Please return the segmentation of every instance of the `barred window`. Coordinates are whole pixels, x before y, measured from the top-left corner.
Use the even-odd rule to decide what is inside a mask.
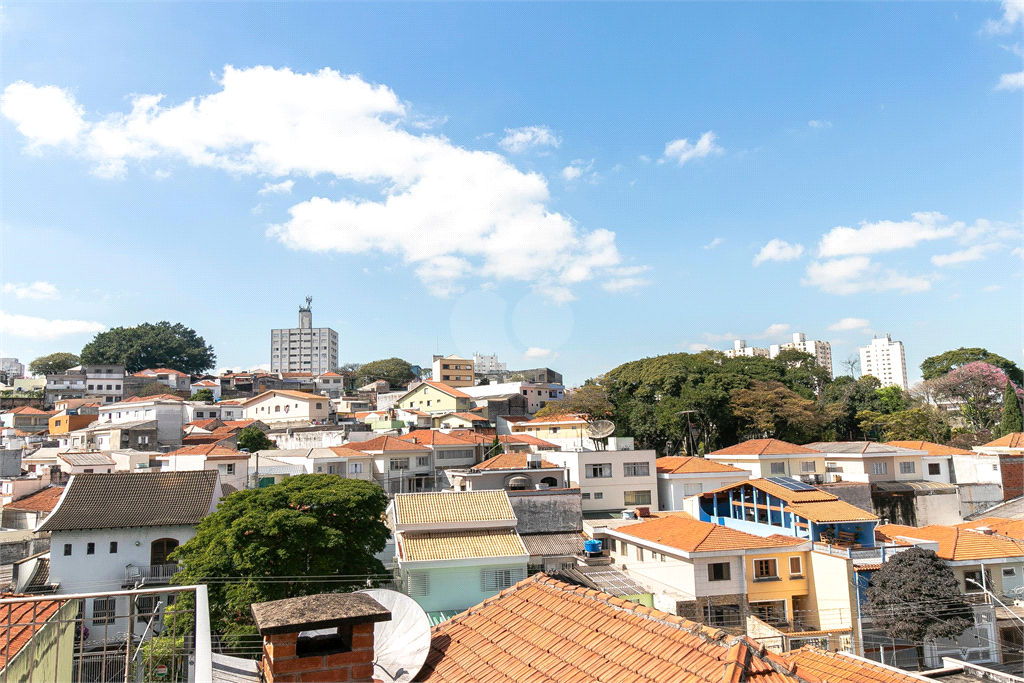
[[[474,458],[474,453],[473,449],[458,449],[456,450],[443,450],[435,451],[435,457],[439,459],[470,459]]]
[[[498,592],[505,589],[526,578],[524,568],[508,568],[504,569],[498,569],[482,570],[481,575],[481,589],[486,592]]]
[[[425,572],[410,573],[407,577],[408,584],[407,587],[407,592],[410,597],[423,597],[429,595],[430,591],[429,573]]]
[[[98,598],[93,600],[93,625],[102,625],[114,623],[114,619],[116,603],[116,598]]]
[[[786,462],[774,462],[770,464],[770,474],[786,474]]]
[[[631,463],[624,463],[624,476],[630,477],[635,476],[650,476],[650,466],[648,462],[633,462]]]
[[[391,458],[389,464],[389,468],[392,470],[400,470],[409,468],[409,458]]]
[[[651,490],[641,490],[639,491],[624,491],[624,505],[650,505],[652,499]]]

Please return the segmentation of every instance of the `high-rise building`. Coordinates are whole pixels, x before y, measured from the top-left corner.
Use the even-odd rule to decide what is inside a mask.
[[[507,372],[507,364],[498,361],[497,355],[482,355],[478,353],[474,353],[473,360],[476,373],[484,375],[493,374],[503,374]]]
[[[815,359],[818,366],[827,369],[830,379],[833,375],[831,350],[829,342],[817,340],[807,340],[805,334],[801,332],[793,333],[793,342],[779,345],[770,345],[769,350],[769,358],[775,358],[781,351],[790,350],[797,350],[812,355]]]
[[[299,328],[273,329],[271,335],[271,371],[285,373],[310,373],[315,376],[338,369],[338,335],[332,328],[316,328],[312,326],[311,297],[306,296],[306,306],[299,309]]]
[[[8,380],[19,379],[24,377],[25,367],[22,363],[20,363],[18,358],[0,358],[0,372],[6,373]]]
[[[744,356],[751,357],[759,356],[762,357],[769,357],[769,350],[765,348],[751,347],[747,346],[745,340],[738,339],[734,341],[734,348],[724,352],[726,356],[731,358]]]
[[[454,355],[445,356],[436,355],[432,356],[432,380],[442,383],[451,387],[471,387],[475,385],[475,371],[473,361]]]
[[[871,375],[879,379],[883,387],[893,385],[898,386],[905,390],[909,388],[907,377],[905,353],[903,343],[898,341],[893,342],[888,333],[883,337],[875,337],[868,346],[859,348],[862,375]]]

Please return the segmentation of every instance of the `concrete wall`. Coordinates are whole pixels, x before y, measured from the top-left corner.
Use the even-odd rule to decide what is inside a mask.
[[[846,502],[868,512],[874,513],[874,507],[871,496],[871,489],[870,484],[863,482],[840,482],[842,483],[826,484],[817,485],[817,488],[837,496],[841,500]]]
[[[578,488],[568,491],[546,492],[512,491],[508,492],[509,499],[518,521],[516,529],[521,534],[579,531],[583,530],[581,496]]]
[[[59,609],[53,620],[45,624],[33,636],[30,644],[26,644],[3,669],[3,679],[11,683],[25,681],[72,681],[74,677],[75,630],[76,626],[74,619],[77,612],[77,603],[69,602]]]
[[[509,569],[516,570],[518,574],[513,583],[526,578],[526,562],[525,558],[520,562],[510,562],[490,564],[470,564],[453,567],[416,568],[415,563],[404,565],[400,573],[402,581],[401,591],[407,592],[409,585],[408,577],[410,573],[426,572],[429,576],[429,591],[425,596],[414,593],[410,596],[427,612],[444,610],[461,611],[480,603],[484,600],[495,595],[497,591],[485,591],[482,587],[481,571],[488,570]]]
[[[680,511],[684,509],[683,501],[685,497],[685,489],[686,485],[700,484],[702,488],[702,493],[745,480],[749,478],[749,472],[745,471],[741,473],[707,473],[687,475],[669,475],[661,474],[657,475],[658,489],[658,509],[666,511]]]
[[[959,497],[956,493],[937,495],[916,495],[915,500],[915,509],[917,520],[917,526],[926,526],[935,524],[944,525],[955,525],[963,522]]]
[[[651,501],[648,506],[653,510],[658,510],[658,490],[655,465],[656,453],[652,450],[625,450],[609,451],[547,451],[544,455],[545,459],[569,469],[570,480],[578,484],[584,497],[582,503],[584,511],[599,510],[620,510],[626,507],[636,507],[625,503],[624,492],[642,490],[651,492]],[[649,475],[624,477],[624,463],[645,462],[649,464]],[[612,477],[586,478],[588,464],[611,464]]]
[[[996,483],[957,483],[957,487],[959,495],[961,514],[964,518],[982,512],[1003,502],[1003,491],[1002,486]]]
[[[808,553],[809,567],[808,601],[817,612],[817,624],[821,629],[836,628],[856,628],[856,595],[854,583],[853,565],[850,559],[812,551]],[[809,615],[804,615],[805,621],[813,621]],[[859,640],[855,632],[855,641]]]

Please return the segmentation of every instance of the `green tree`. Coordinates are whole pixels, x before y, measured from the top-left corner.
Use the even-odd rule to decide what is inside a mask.
[[[193,330],[179,323],[173,324],[163,321],[156,324],[146,323],[133,327],[119,327],[97,334],[93,340],[82,349],[81,358],[83,364],[101,364],[106,363],[123,365],[128,373],[132,373],[151,368],[170,368],[189,374],[199,374],[213,367],[216,359],[213,348]]]
[[[209,587],[211,627],[229,636],[255,634],[249,606],[254,603],[318,593],[351,591],[386,577],[384,565],[373,556],[383,550],[390,533],[383,521],[387,498],[380,487],[371,482],[320,474],[296,475],[267,488],[238,491],[223,499],[215,512],[201,521],[196,536],[173,552],[171,558],[183,567],[173,580],[180,584],[206,583]]]
[[[750,388],[735,389],[731,393],[732,411],[739,423],[740,435],[752,438],[775,438],[802,443],[816,439],[820,430],[821,420],[814,401],[803,397],[779,382],[752,381]]]
[[[276,449],[275,443],[270,439],[266,435],[260,428],[255,425],[250,425],[239,431],[237,439],[237,445],[239,449],[245,449],[252,453],[258,451]]]
[[[215,398],[211,389],[205,388],[199,390],[190,397],[189,401],[203,402],[210,403],[214,402]]]
[[[589,379],[584,385],[573,391],[564,399],[555,401],[548,401],[535,415],[539,417],[570,413],[576,413],[586,415],[593,419],[606,419],[613,413],[614,407],[608,397],[608,392],[598,383]]]
[[[897,554],[872,575],[866,594],[867,609],[875,627],[882,629],[891,637],[906,640],[916,644],[919,669],[924,669],[924,642],[937,638],[956,638],[974,623],[971,609],[961,594],[958,581],[952,569],[933,552],[915,547]]]
[[[70,368],[80,364],[80,358],[75,354],[64,352],[58,352],[36,358],[29,364],[28,369],[31,374],[39,376],[43,375],[63,373]]]
[[[857,414],[858,426],[864,434],[882,441],[923,440],[938,443],[948,443],[951,438],[951,427],[941,413],[933,407],[921,406],[891,413],[882,413],[875,411],[862,411]]]
[[[908,409],[908,397],[901,387],[896,385],[892,385],[875,390],[878,397],[883,413],[893,413]]]
[[[386,380],[394,389],[403,386],[415,378],[411,364],[401,358],[393,357],[392,358],[377,360],[360,366],[356,373],[358,384],[363,385],[379,380]]]
[[[935,379],[944,375],[955,369],[973,362],[981,361],[1002,369],[1013,382],[1019,386],[1024,384],[1024,372],[1012,361],[993,353],[983,348],[961,348],[927,358],[921,363],[922,378],[926,380]]]
[[[821,393],[831,381],[828,369],[819,366],[816,359],[813,355],[794,349],[787,349],[780,352],[774,360],[785,366],[785,384],[793,390],[806,398],[813,398]]]
[[[157,381],[153,381],[143,385],[138,391],[138,396],[143,397],[172,393],[169,387],[162,383]]]
[[[838,376],[824,391],[821,398],[820,406],[823,416],[826,437],[842,440],[855,440],[865,438],[859,426],[858,413],[865,411],[882,412],[882,404],[878,392],[880,381],[874,376],[866,375],[856,380],[849,376]]]
[[[1004,392],[1000,429],[1002,435],[1024,431],[1024,416],[1021,409],[1020,401],[1014,386],[1010,381],[1007,381]]]

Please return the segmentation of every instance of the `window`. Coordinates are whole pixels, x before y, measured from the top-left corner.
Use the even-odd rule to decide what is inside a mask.
[[[474,451],[471,449],[462,449],[458,450],[444,450],[435,452],[435,457],[439,459],[469,459],[474,457]]]
[[[983,592],[982,583],[986,589],[991,590],[992,586],[992,580],[990,571],[986,569],[983,574],[980,570],[964,572],[965,588],[965,593],[976,593]]]
[[[930,476],[941,475],[941,465],[938,463],[928,463],[928,473]]]
[[[109,553],[112,554],[116,554],[118,551],[118,542],[112,540],[109,544]]]
[[[887,463],[883,462],[879,463],[872,463],[871,470],[871,474],[876,475],[884,475],[888,473]]]
[[[410,597],[421,597],[429,595],[430,591],[429,573],[425,572],[416,572],[408,574],[407,581],[407,592]]]
[[[1002,570],[1002,577],[1011,577],[1015,576],[1015,567],[1004,567]]]
[[[620,546],[619,553],[624,556],[628,556],[628,552],[629,546],[625,541],[620,541]]]
[[[401,470],[409,468],[409,458],[391,458],[389,462],[389,469],[396,470]]]
[[[914,462],[900,462],[900,474],[913,474],[916,470]]]
[[[766,579],[777,578],[777,564],[775,559],[760,559],[754,561],[755,579]]]
[[[93,542],[88,542],[87,545],[87,555],[94,555],[95,553],[95,543]]]
[[[145,623],[152,617],[158,604],[156,596],[150,595],[148,596],[138,596],[135,600],[136,609],[135,607],[136,618],[138,622]]]
[[[624,491],[624,504],[628,506],[633,505],[651,505],[652,496],[650,490],[643,490],[639,491]]]
[[[797,556],[792,556],[789,558],[790,576],[802,576],[802,561],[801,557]]]
[[[731,565],[727,562],[722,563],[714,563],[708,564],[708,581],[726,581],[731,579]]]
[[[802,461],[801,464],[801,472],[816,472],[816,463],[813,461]]]
[[[738,605],[719,605],[717,606],[704,606],[703,609],[704,622],[709,625],[728,627],[733,627],[741,625],[740,616],[740,609]]]
[[[633,462],[633,463],[624,463],[624,476],[628,477],[639,476],[650,476],[650,467],[648,462]]]
[[[525,568],[508,568],[504,569],[481,570],[481,589],[486,592],[495,593],[510,587],[519,581],[525,579]]]
[[[429,467],[430,463],[430,456],[417,456],[417,467]]]
[[[362,463],[349,463],[349,474],[362,474]]]
[[[82,471],[85,473],[94,473],[94,469],[92,468],[86,468]]]
[[[233,475],[235,472],[235,463],[228,463],[226,464],[219,464],[218,467],[219,473],[222,475]]]
[[[63,551],[63,555],[66,556],[71,556],[72,554],[72,544],[64,544]]]
[[[88,390],[94,390],[94,385],[90,384],[89,386],[88,384]]]
[[[703,492],[703,485],[700,483],[684,483],[683,488],[683,493],[684,497],[689,497],[702,494]]]
[[[93,600],[93,624],[98,625],[113,624],[114,618],[116,603],[116,598],[99,598]]]
[[[610,478],[612,475],[612,467],[610,463],[606,463],[602,464],[588,464],[586,467],[586,478]]]
[[[638,561],[644,561],[644,549],[638,546],[637,549],[637,557]]]
[[[595,500],[599,500],[603,499],[603,492],[596,492],[592,495]]]
[[[588,492],[583,492],[585,493],[581,493],[581,499],[586,500],[590,500],[592,495]]]
[[[318,402],[317,404],[316,402],[315,408],[318,410],[322,409],[322,403]]]
[[[786,462],[774,462],[770,464],[770,474],[786,474]]]

